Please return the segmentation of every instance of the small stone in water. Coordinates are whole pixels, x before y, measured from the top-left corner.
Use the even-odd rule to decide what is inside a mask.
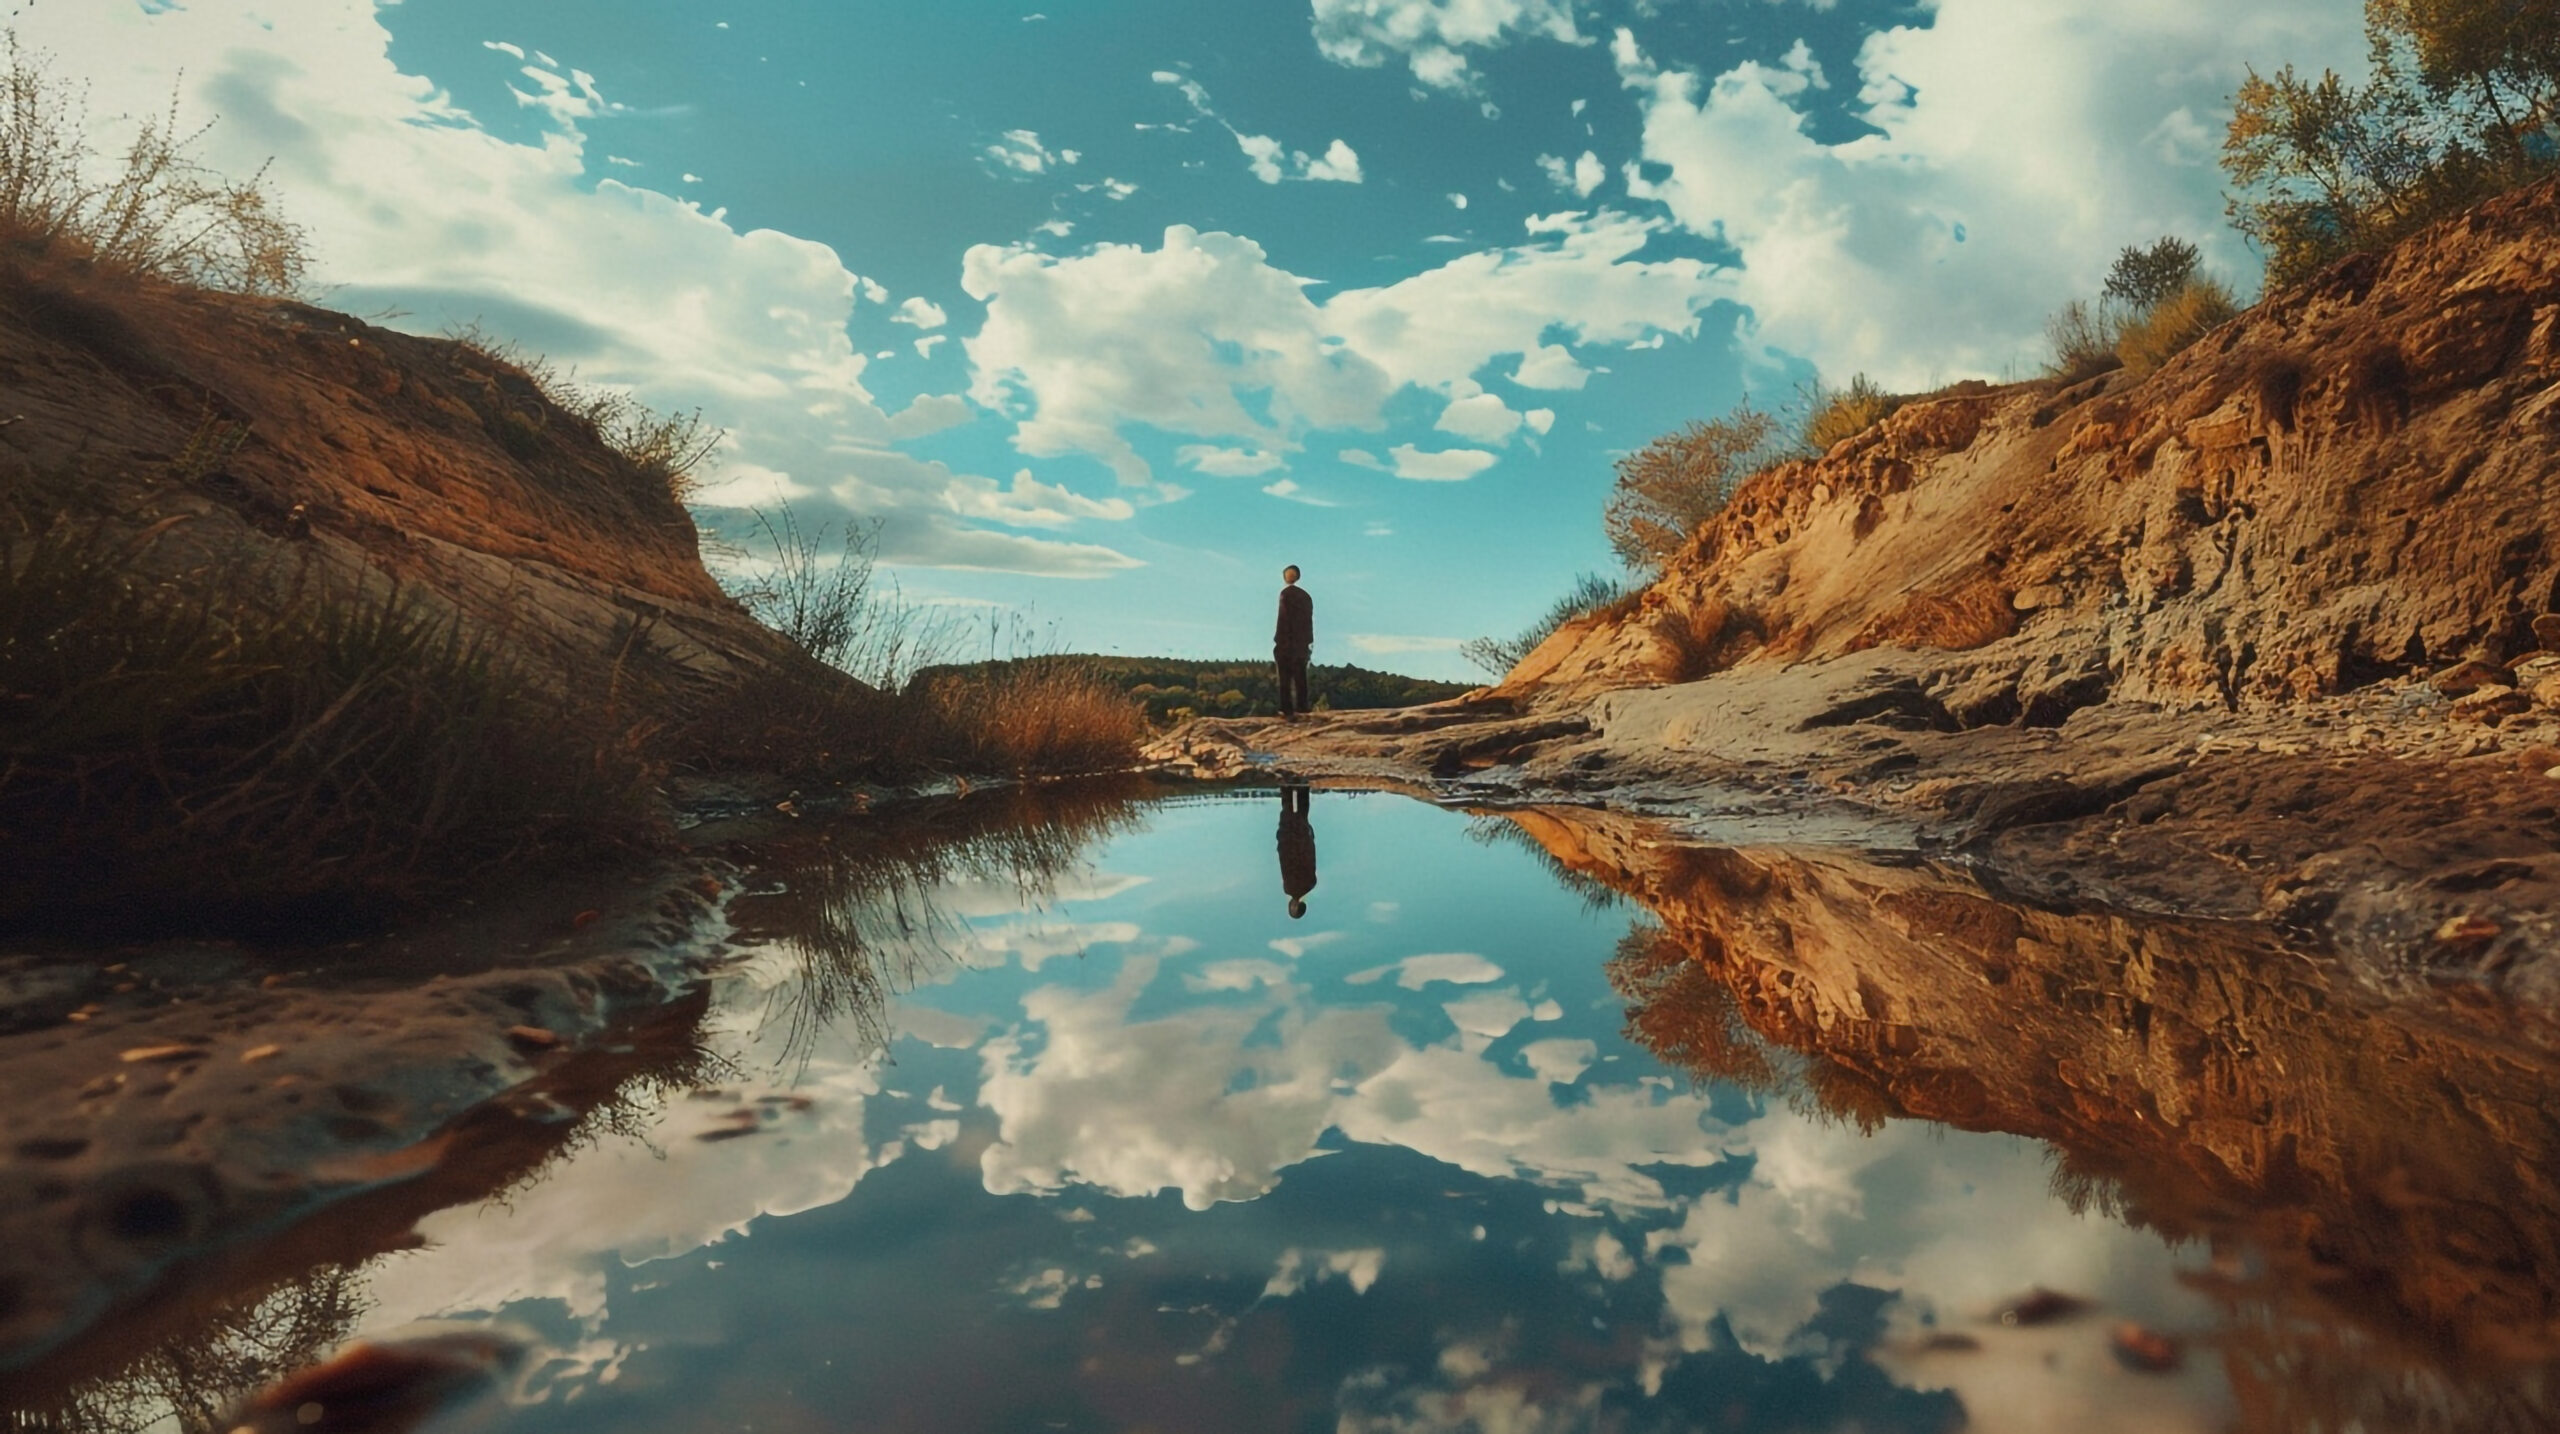
[[[241,1054],[240,1059],[243,1063],[253,1063],[271,1059],[280,1054],[282,1049],[280,1045],[269,1043],[250,1048]]]

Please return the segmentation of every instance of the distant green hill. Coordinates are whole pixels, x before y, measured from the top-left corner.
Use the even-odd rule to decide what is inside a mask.
[[[1150,720],[1160,723],[1176,722],[1195,715],[1228,716],[1270,715],[1277,711],[1276,673],[1271,661],[1199,660],[1072,654],[1052,657],[944,665],[921,670],[916,680],[929,683],[938,676],[994,674],[1022,663],[1072,663],[1142,700]],[[1346,665],[1317,665],[1309,668],[1310,695],[1318,711],[1389,708],[1443,700],[1472,690],[1473,684],[1422,679]]]

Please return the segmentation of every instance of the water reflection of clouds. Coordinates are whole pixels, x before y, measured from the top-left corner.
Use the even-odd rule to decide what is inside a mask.
[[[1382,925],[1268,941],[1271,958],[1148,931],[1170,917],[1111,905],[1147,882],[1086,867],[1049,897],[994,881],[954,884],[940,899],[967,914],[960,965],[1022,972],[973,1008],[947,985],[890,1009],[923,1098],[881,1088],[881,1051],[840,1035],[821,1042],[797,1087],[811,1108],[748,1139],[694,1140],[729,1105],[676,1101],[650,1143],[606,1139],[501,1207],[443,1213],[420,1227],[431,1247],[379,1269],[374,1327],[428,1315],[555,1301],[572,1324],[539,1377],[553,1395],[611,1376],[629,1356],[608,1315],[615,1270],[729,1240],[758,1220],[845,1202],[863,1182],[921,1151],[943,1181],[965,1160],[986,1194],[1127,1197],[1050,1205],[1039,1220],[1065,1247],[1021,1245],[977,1285],[1027,1318],[1093,1320],[1125,1291],[1244,1257],[1255,1284],[1200,1306],[1176,1364],[1216,1368],[1255,1320],[1340,1321],[1344,1299],[1422,1321],[1430,1346],[1348,1369],[1330,1396],[1340,1430],[1581,1429],[1678,1392],[1708,1369],[1798,1369],[1829,1390],[1849,1359],[1875,1386],[1839,1407],[1874,1412],[1923,1388],[1956,1388],[1976,1430],[2209,1428],[2223,1406],[2209,1367],[2164,1380],[2112,1368],[2101,1323],[2006,1331],[1981,1322],[1998,1301],[2043,1283],[2173,1329],[2204,1323],[2196,1301],[2170,1287],[2157,1241],[2061,1208],[2032,1147],[1896,1124],[1871,1138],[1794,1112],[1675,1086],[1592,1025],[1595,972],[1553,976],[1572,1008],[1475,951],[1440,951],[1379,962]],[[1282,1211],[1289,1172],[1370,1171],[1395,1159],[1444,1175],[1329,1227]],[[1901,1389],[1845,1346],[1831,1305],[1844,1281],[1897,1291],[1882,1355]],[[749,1057],[775,1038],[752,1019],[748,996],[785,974],[748,960],[713,1020]],[[1246,1209],[1205,1252],[1188,1217],[1146,1198],[1170,1189],[1189,1212]],[[1967,1356],[1916,1353],[1928,1328],[1976,1333],[1985,1348]],[[1562,1379],[1558,1349],[1588,1341],[1579,1368],[1613,1373]],[[1311,1176],[1318,1185],[1376,1185],[1375,1173]],[[1216,915],[1174,910],[1190,930],[1224,930]],[[1487,1271],[1452,1284],[1454,1249]],[[1878,1413],[1869,1428],[1931,1427]]]
[[[1385,1065],[1399,1046],[1381,1009],[1311,1009],[1288,982],[1265,986],[1262,998],[1197,1007],[1147,1020],[1131,1020],[1129,1011],[1158,973],[1156,958],[1132,955],[1109,987],[1089,992],[1046,986],[1023,996],[1024,1016],[1045,1036],[1035,1051],[1019,1032],[996,1037],[983,1046],[979,1103],[997,1116],[1000,1133],[981,1158],[987,1190],[996,1194],[1061,1189],[1073,1181],[1131,1197],[1174,1188],[1195,1211],[1221,1200],[1247,1200],[1268,1190],[1282,1169],[1312,1157],[1332,1118],[1336,1078],[1360,1079]],[[1276,1016],[1279,1041],[1247,1045],[1247,1037]]]
[[[1501,980],[1505,974],[1502,968],[1476,952],[1444,952],[1414,955],[1395,962],[1353,973],[1343,978],[1347,984],[1362,985],[1374,983],[1391,974],[1396,977],[1396,985],[1406,990],[1419,990],[1435,981],[1460,985],[1483,984]]]

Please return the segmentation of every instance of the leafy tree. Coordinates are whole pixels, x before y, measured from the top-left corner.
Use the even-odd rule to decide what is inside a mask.
[[[1631,570],[1657,573],[1703,523],[1720,511],[1735,489],[1748,477],[1799,452],[1788,427],[1776,414],[1752,408],[1747,400],[1720,419],[1693,422],[1617,460],[1615,486],[1604,511],[1604,528],[1613,549]]]
[[[2331,71],[2309,79],[2288,65],[2267,76],[2251,70],[2238,95],[2224,145],[2223,168],[2237,191],[2228,200],[2232,221],[2266,254],[2270,284],[2294,283],[2346,254],[2387,245],[2431,222],[2560,166],[2560,0],[2365,0],[2373,76],[2353,86]]]
[[[2105,298],[2139,311],[2149,311],[2185,286],[2195,274],[2202,255],[2195,245],[2175,236],[2164,236],[2147,247],[2129,246],[2123,249],[2107,275],[2102,292]]]

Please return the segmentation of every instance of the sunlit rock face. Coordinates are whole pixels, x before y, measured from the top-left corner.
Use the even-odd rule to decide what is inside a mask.
[[[1632,610],[1566,628],[1512,672],[1505,690],[1580,692],[1890,647],[1939,653],[1933,693],[1965,724],[2058,716],[2107,697],[2200,707],[2277,702],[2354,687],[2386,669],[2477,654],[2503,661],[2533,648],[2529,619],[2560,602],[2560,492],[2547,483],[2560,452],[2560,186],[2546,181],[2272,296],[2144,378],[2117,371],[2074,386],[1965,384],[1915,401],[1821,457],[1783,465],[1743,484]]]
[[[1697,1072],[1768,1086],[1795,1064],[1813,1097],[1869,1126],[1910,1117],[2049,1140],[2057,1193],[2106,1206],[2173,1239],[2208,1241],[2215,1264],[2198,1282],[2234,1315],[2222,1351],[2252,1427],[2304,1427],[2324,1410],[2369,1416],[2429,1407],[2539,1409],[2549,1363],[2560,1356],[2560,1123],[2546,1098],[2560,1072],[2551,1025],[2465,988],[2385,993],[2261,926],[2040,908],[2005,899],[1957,867],[1807,849],[1709,850],[1660,843],[1640,824],[1587,811],[1544,810],[1515,817],[1564,863],[1637,895],[1664,923],[1660,939],[1632,938],[1613,969],[1642,1042]]]

